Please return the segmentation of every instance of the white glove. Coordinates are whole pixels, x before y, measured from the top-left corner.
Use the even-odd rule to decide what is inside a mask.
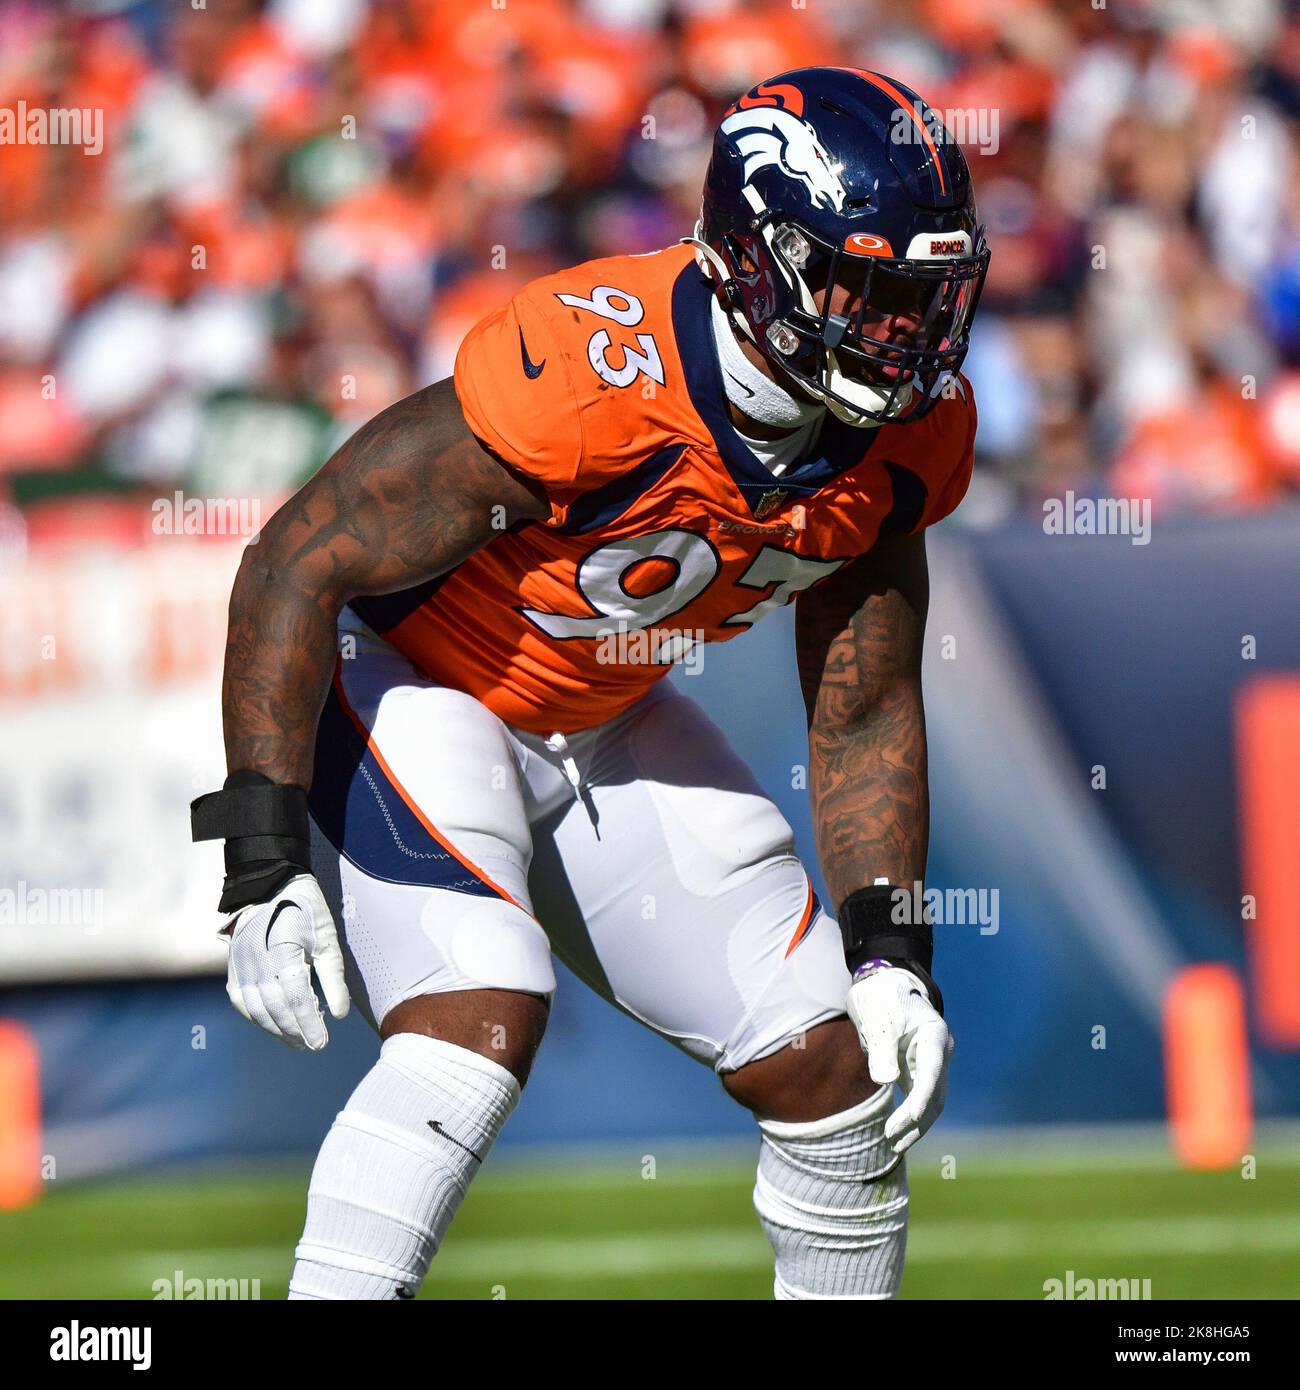
[[[946,1098],[948,1061],[955,1043],[942,1016],[934,1009],[922,981],[904,968],[882,966],[856,980],[849,989],[847,1012],[857,1028],[872,1080],[881,1085],[900,1081],[906,1097],[886,1122],[885,1135],[896,1154],[904,1154],[931,1126],[942,1111]]]
[[[350,1003],[336,926],[315,877],[302,873],[291,880],[271,901],[243,908],[228,925],[229,947],[227,994],[238,1013],[296,1049],[321,1050],[328,1044],[328,1032],[311,982],[313,965],[331,1015],[338,1020],[346,1016]]]

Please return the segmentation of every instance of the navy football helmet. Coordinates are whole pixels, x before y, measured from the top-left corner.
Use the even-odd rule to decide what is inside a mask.
[[[945,380],[961,366],[989,260],[965,158],[935,112],[908,87],[871,71],[813,66],[785,72],[751,89],[726,112],[716,133],[696,235],[691,238],[732,321],[773,367],[852,426],[918,418],[935,403]]]

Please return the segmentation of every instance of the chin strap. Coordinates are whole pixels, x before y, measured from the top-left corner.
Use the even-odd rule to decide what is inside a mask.
[[[691,245],[695,250],[697,263],[702,271],[712,279],[727,304],[730,317],[737,329],[753,342],[757,341],[752,329],[738,308],[739,292],[731,272],[718,252],[701,238],[702,224],[697,220],[693,234],[680,239],[680,244]]]

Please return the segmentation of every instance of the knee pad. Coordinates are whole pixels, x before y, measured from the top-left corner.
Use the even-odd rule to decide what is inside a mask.
[[[884,1124],[892,1108],[892,1088],[886,1087],[849,1111],[816,1121],[800,1123],[760,1121],[761,1145],[754,1201],[761,1225],[775,1253],[775,1296],[779,1299],[849,1298],[880,1299],[895,1297],[901,1279],[906,1241],[908,1193],[904,1164],[884,1138]]]

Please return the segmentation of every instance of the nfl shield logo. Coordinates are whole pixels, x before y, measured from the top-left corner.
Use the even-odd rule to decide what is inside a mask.
[[[780,508],[788,496],[788,491],[783,489],[774,489],[762,494],[754,508],[753,513],[756,519],[760,520]]]

